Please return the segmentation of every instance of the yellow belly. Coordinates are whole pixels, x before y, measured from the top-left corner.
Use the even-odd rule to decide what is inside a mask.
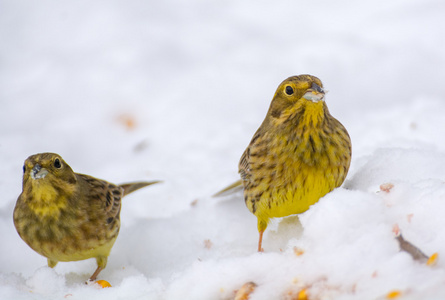
[[[42,217],[24,204],[21,209],[28,216],[27,218],[19,217],[17,211],[15,211],[14,218],[15,225],[18,232],[22,239],[34,250],[55,263],[58,261],[77,261],[91,258],[108,257],[112,247],[118,235],[120,223],[117,218],[112,224],[106,224],[100,220],[96,220],[86,219],[81,221],[79,216],[63,212],[57,213],[64,222],[59,222],[58,218],[54,219],[51,215]]]
[[[256,209],[254,213],[258,218],[266,221],[270,218],[280,217],[284,217],[289,215],[302,213],[309,209],[311,205],[315,204],[318,200],[336,187],[336,183],[332,174],[338,171],[330,169],[324,171],[308,170],[299,174],[291,183],[278,186],[272,187],[270,192],[264,192],[256,205]],[[248,203],[248,208],[252,211],[251,207]]]
[[[334,147],[321,147],[312,152],[305,142],[300,142],[291,143],[276,136],[272,144],[279,146],[268,149],[267,155],[251,157],[251,167],[255,169],[245,189],[246,204],[250,211],[257,216],[259,229],[266,229],[269,218],[282,217],[305,212],[322,197],[343,183],[349,166],[350,156],[347,152],[347,156]],[[274,152],[275,148],[280,150]]]
[[[104,257],[108,257],[113,246],[117,238],[115,238],[99,246],[95,244],[95,247],[88,249],[84,248],[73,251],[62,251],[53,247],[53,249],[49,249],[48,245],[42,245],[41,254],[49,259],[49,260],[66,262],[73,261],[78,261],[87,259],[91,258]]]

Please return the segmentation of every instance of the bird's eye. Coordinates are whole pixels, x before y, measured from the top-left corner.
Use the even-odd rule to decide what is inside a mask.
[[[61,163],[59,159],[57,157],[54,161],[54,167],[57,168],[61,168]]]
[[[294,93],[294,89],[290,86],[286,86],[285,91],[286,94],[290,96],[291,95]]]
[[[23,165],[23,171],[25,174],[26,170],[26,165]]]

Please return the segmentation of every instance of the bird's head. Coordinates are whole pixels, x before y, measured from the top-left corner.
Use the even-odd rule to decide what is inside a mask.
[[[75,174],[71,168],[58,154],[52,153],[40,153],[28,157],[25,162],[23,168],[24,175],[23,176],[23,188],[30,188],[35,192],[43,193],[45,194],[49,193],[51,194],[57,192],[58,195],[62,191],[69,192],[77,181]]]
[[[322,115],[326,107],[324,103],[325,91],[324,91],[322,82],[317,77],[310,75],[299,75],[290,77],[283,81],[279,86],[276,91],[268,113],[271,117],[281,122],[283,122],[296,114],[301,114],[305,112],[309,112],[312,114],[318,114]]]

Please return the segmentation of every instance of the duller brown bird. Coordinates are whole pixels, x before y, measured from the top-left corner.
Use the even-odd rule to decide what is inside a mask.
[[[134,191],[146,186],[157,183],[159,181],[143,182],[137,182],[117,185],[86,175],[75,173],[71,168],[58,154],[50,153],[40,153],[29,157],[24,163],[23,190],[18,199],[14,211],[13,217],[15,226],[20,236],[33,250],[47,258],[48,266],[54,268],[59,261],[63,262],[84,260],[90,258],[95,258],[97,262],[97,268],[88,280],[94,281],[107,264],[107,259],[119,233],[120,223],[121,199]]]

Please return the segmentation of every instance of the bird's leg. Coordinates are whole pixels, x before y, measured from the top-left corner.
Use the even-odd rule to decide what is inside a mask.
[[[107,256],[99,256],[95,258],[98,266],[94,273],[91,276],[86,283],[92,282],[96,280],[99,273],[106,267],[107,263]]]
[[[58,263],[58,261],[52,260],[48,258],[47,261],[47,263],[50,268],[54,268]]]
[[[262,239],[264,231],[264,230],[260,231],[259,232],[259,237],[258,248],[258,252],[262,252],[265,250],[262,247]]]
[[[258,248],[258,252],[263,252],[262,244],[263,234],[267,227],[268,220],[266,220],[258,218],[258,227],[259,237]]]
[[[258,227],[259,237],[258,248],[258,252],[262,252],[264,251],[262,247],[262,242],[263,234],[267,227],[268,219],[265,220],[263,219],[258,218]]]
[[[90,281],[88,282],[92,282],[96,280],[98,275],[103,269],[102,267],[98,266],[94,273],[91,276],[88,280],[87,282]]]

